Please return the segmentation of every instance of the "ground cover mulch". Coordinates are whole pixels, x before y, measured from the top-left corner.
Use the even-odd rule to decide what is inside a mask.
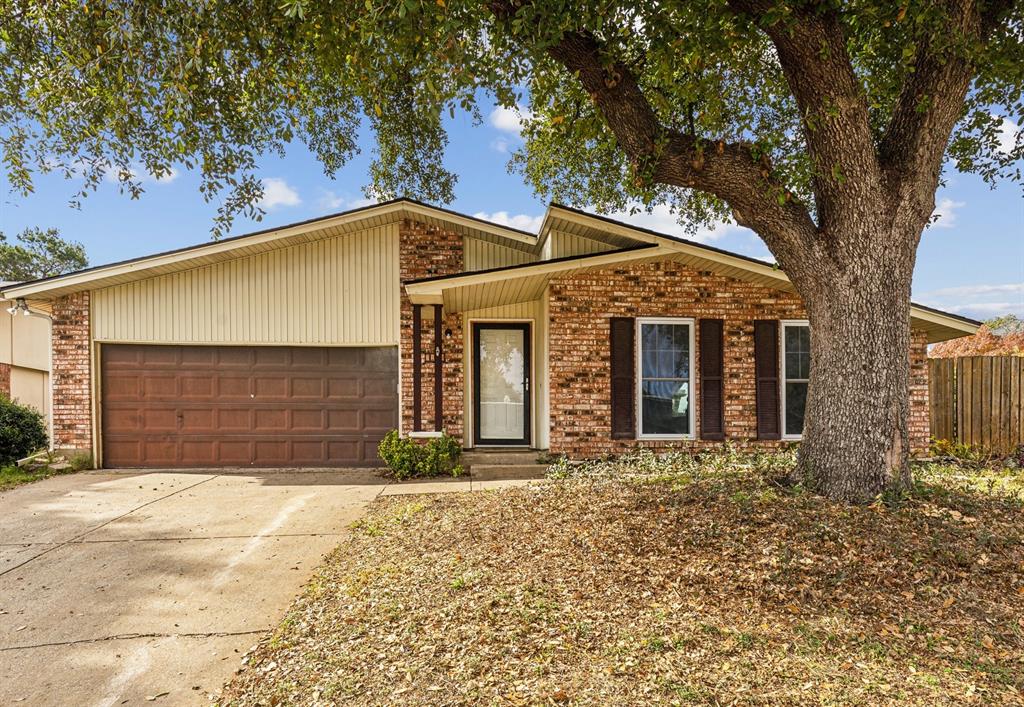
[[[498,492],[382,499],[322,566],[279,628],[252,651],[223,695],[223,704],[625,705],[662,704],[1023,704],[1024,698],[1024,487],[1019,471],[981,482],[978,472],[925,468],[913,496],[867,507],[844,506],[778,483],[774,471],[743,464],[628,474],[619,469]]]

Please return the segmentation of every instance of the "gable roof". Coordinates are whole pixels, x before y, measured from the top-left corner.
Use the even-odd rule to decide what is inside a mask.
[[[536,249],[537,235],[406,198],[400,198],[330,215],[145,256],[93,267],[61,275],[0,287],[0,297],[46,300],[86,289],[94,289],[183,270],[387,224],[408,218],[522,251],[533,253]]]
[[[538,299],[553,276],[629,262],[670,259],[727,276],[791,292],[795,289],[786,274],[775,264],[554,203],[549,206],[538,235],[407,198],[401,198],[304,221],[32,281],[0,285],[0,298],[23,298],[42,305],[62,295],[143,279],[392,223],[407,218],[535,255],[540,253],[553,232],[564,233],[600,242],[613,248],[609,251],[405,282],[410,299],[421,304],[442,304],[453,312]],[[974,333],[981,322],[912,303],[913,322],[927,332],[931,343]]]

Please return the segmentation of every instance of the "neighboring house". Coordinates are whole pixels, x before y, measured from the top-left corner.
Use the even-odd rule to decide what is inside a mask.
[[[12,314],[8,311],[14,307],[16,302],[0,298],[0,394],[36,409],[49,420],[50,402],[49,382],[50,374],[50,325],[47,317],[26,315],[20,310]],[[14,286],[18,283],[0,283],[0,289]]]
[[[468,447],[521,445],[584,458],[635,448],[699,447],[723,443],[774,446],[800,435],[809,364],[809,339],[803,306],[783,272],[763,262],[553,204],[537,236],[403,198],[359,210],[6,288],[2,293],[53,315],[54,433],[58,447],[91,450],[103,466],[347,466],[376,464],[376,442],[392,427],[412,436],[454,435]],[[915,450],[924,449],[928,436],[926,345],[976,332],[977,322],[916,305],[912,314],[911,436]]]

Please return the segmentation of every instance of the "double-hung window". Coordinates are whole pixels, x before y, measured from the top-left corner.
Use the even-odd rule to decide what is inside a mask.
[[[637,354],[639,360],[637,382],[639,438],[687,438],[693,436],[693,363],[694,331],[692,319],[637,319]]]
[[[783,438],[798,439],[802,436],[811,362],[810,343],[810,329],[807,321],[783,321],[782,326],[782,406]]]

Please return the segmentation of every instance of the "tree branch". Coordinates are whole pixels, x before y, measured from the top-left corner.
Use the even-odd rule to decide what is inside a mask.
[[[548,55],[575,76],[594,102],[623,151],[637,168],[651,168],[654,181],[659,183],[700,190],[717,196],[731,207],[738,222],[756,231],[765,241],[783,266],[798,259],[797,254],[815,238],[816,228],[805,205],[790,197],[783,184],[774,178],[767,160],[756,160],[749,145],[706,140],[663,126],[644,94],[634,74],[623,63],[609,63],[604,58],[603,44],[588,32],[568,32],[546,50]],[[513,1],[494,0],[489,6],[498,19],[510,20],[520,5]]]
[[[836,231],[845,215],[856,213],[849,208],[865,203],[864,198],[881,190],[881,172],[876,155],[865,92],[854,71],[839,21],[834,12],[825,12],[813,6],[794,10],[790,18],[766,19],[779,8],[776,0],[729,0],[730,7],[736,12],[755,20],[775,46],[784,75],[801,112],[806,143],[814,170],[813,176],[819,224],[825,233]]]
[[[949,14],[949,32],[936,41],[932,38],[922,43],[913,70],[906,79],[879,148],[880,159],[889,181],[901,200],[912,200],[910,205],[921,219],[928,219],[934,207],[934,188],[937,183],[950,134],[960,117],[964,101],[973,76],[973,67],[959,43],[982,41],[995,27],[999,20],[1012,5],[1011,0],[1000,0],[990,4],[983,15],[975,2],[949,2],[946,9]]]

